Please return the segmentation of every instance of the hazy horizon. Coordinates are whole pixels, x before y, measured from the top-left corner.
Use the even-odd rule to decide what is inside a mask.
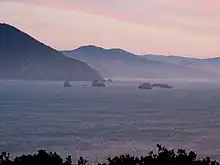
[[[87,165],[102,162],[103,158],[112,157],[116,155],[128,154],[138,156],[148,153],[157,144],[177,150],[177,156],[158,145],[158,155],[150,154],[146,157],[137,158],[124,156],[114,159],[109,159],[106,165],[119,164],[147,164],[152,162],[162,164],[189,163],[192,159],[194,164],[198,163],[193,152],[185,153],[177,148],[182,148],[188,151],[194,151],[204,158],[200,164],[210,164],[208,156],[212,159],[220,160],[219,132],[220,122],[220,51],[219,47],[220,39],[220,1],[214,0],[188,0],[182,1],[170,0],[27,0],[0,0],[0,156],[0,165],[30,164],[61,164],[61,158],[55,153],[72,156],[66,158],[65,164],[74,164],[77,157],[91,158],[94,162],[86,162],[80,158],[78,164]],[[24,154],[31,154],[40,149],[51,152],[46,154],[41,150],[38,155],[15,157]],[[10,162],[6,153],[10,153],[15,160]],[[69,158],[74,159],[71,163]]]
[[[46,44],[58,50],[70,50],[85,45],[94,45],[106,48],[121,48],[137,54],[151,54],[174,55],[205,58],[218,57],[220,53],[218,46],[220,39],[220,25],[219,20],[220,12],[220,3],[216,0],[209,1],[201,0],[190,1],[190,0],[179,2],[172,0],[155,1],[151,0],[147,1],[141,0],[137,2],[133,1],[124,1],[108,0],[104,1],[96,0],[92,1],[86,0],[63,1],[59,0],[45,2],[42,0],[1,0],[0,5],[0,22],[10,24],[22,30]]]

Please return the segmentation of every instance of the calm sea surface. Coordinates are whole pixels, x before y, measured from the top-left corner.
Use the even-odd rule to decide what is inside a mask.
[[[220,159],[220,83],[171,83],[175,88],[171,90],[167,89],[143,90],[137,90],[138,83],[117,83],[109,84],[109,88],[103,88],[81,87],[81,84],[91,84],[89,83],[75,83],[73,88],[64,88],[62,82],[32,82],[10,81],[0,81],[0,152],[5,151],[14,154],[34,152],[42,148],[52,151],[56,151],[62,155],[85,156],[99,159],[108,156],[112,156],[125,153],[131,153],[137,155],[147,154],[150,150],[154,149],[157,143],[170,147],[175,148],[181,147],[187,149],[193,149],[203,156],[211,155],[214,158]]]

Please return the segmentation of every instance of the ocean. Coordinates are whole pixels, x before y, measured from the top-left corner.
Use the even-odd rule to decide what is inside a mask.
[[[4,151],[9,152],[13,155],[17,155],[36,152],[39,149],[45,149],[49,151],[55,151],[64,156],[71,155],[74,157],[83,156],[94,159],[100,159],[121,154],[146,155],[150,151],[155,149],[158,143],[170,148],[183,148],[187,150],[194,150],[201,156],[210,156],[216,159],[220,159],[220,83],[216,82],[169,82],[175,89],[164,89],[142,90],[137,89],[139,82],[115,82],[111,84],[106,88],[92,88],[90,82],[72,82],[73,88],[64,88],[62,82],[6,81],[0,81],[0,152]],[[82,84],[89,86],[81,87]]]

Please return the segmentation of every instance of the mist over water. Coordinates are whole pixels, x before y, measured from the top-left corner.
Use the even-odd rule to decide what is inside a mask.
[[[205,156],[209,155],[220,160],[220,146],[219,141],[220,133],[219,129],[220,125],[220,83],[216,82],[200,81],[164,81],[175,87],[171,90],[167,89],[139,90],[137,87],[141,82],[137,81],[129,82],[125,82],[119,81],[109,85],[107,88],[92,88],[90,82],[73,82],[73,88],[63,88],[63,82],[17,81],[0,81],[0,151],[10,152],[15,155],[21,153],[34,152],[38,149],[43,148],[52,151],[56,151],[62,155],[71,154],[75,156],[86,156],[101,159],[108,156],[112,156],[124,153],[131,153],[137,155],[146,154],[158,143],[170,147],[192,149]],[[149,80],[150,83],[162,82],[158,80]],[[81,87],[82,83],[88,85],[87,87]]]

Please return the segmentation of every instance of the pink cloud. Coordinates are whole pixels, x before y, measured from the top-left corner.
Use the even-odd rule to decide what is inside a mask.
[[[183,31],[187,31],[193,33],[207,33],[207,29],[212,33],[218,32],[220,27],[218,21],[220,14],[220,2],[217,0],[193,0],[195,1],[189,0],[182,1],[172,0],[148,0],[150,1],[142,0],[137,1],[117,0],[92,0],[68,0],[64,1],[60,0],[51,0],[47,1],[39,0],[35,0],[34,3],[41,5],[45,5],[49,7],[63,8],[69,10],[76,10],[81,12],[93,14],[105,17],[108,17],[136,24],[141,24],[147,26],[155,26],[163,28],[169,28]]]
[[[174,54],[197,54],[204,56],[209,53],[216,57],[220,53],[217,46],[220,41],[220,24],[219,20],[220,14],[220,2],[216,0],[187,0],[183,1],[173,0],[140,0],[136,1],[120,0],[47,0],[48,1],[40,0],[0,0],[0,20],[7,20],[27,31],[47,43],[60,49],[74,48],[82,44],[95,44],[106,47],[120,47],[137,52],[158,53],[166,54],[170,52]],[[55,33],[60,37],[53,38],[49,37]],[[1,7],[4,2],[7,7]]]
[[[148,0],[150,1],[142,0],[137,1],[117,0],[69,0],[46,0],[48,1],[40,0],[21,0],[24,2],[29,2],[50,7],[60,8],[68,10],[71,10],[98,15],[99,16],[108,17],[136,24],[140,24],[148,26],[155,26],[163,28],[173,28],[179,30],[195,32],[200,32],[202,33],[207,32],[207,29],[213,32],[218,31],[220,24],[217,23],[220,15],[220,1],[216,0],[193,0],[195,1],[189,0],[182,1],[174,0]]]

